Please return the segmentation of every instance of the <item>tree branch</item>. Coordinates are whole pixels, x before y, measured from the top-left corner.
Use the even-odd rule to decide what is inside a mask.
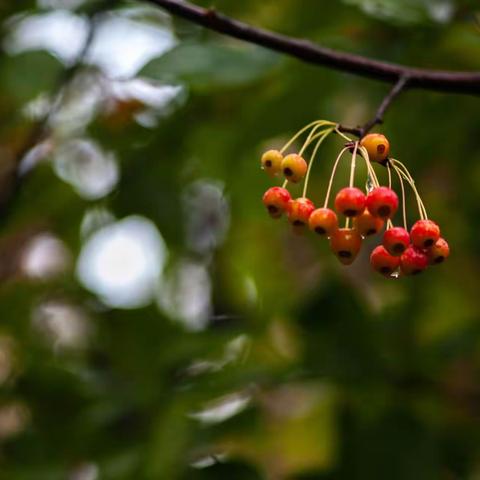
[[[358,55],[337,51],[315,44],[306,40],[290,37],[254,27],[226,16],[211,9],[206,9],[181,0],[143,0],[154,4],[177,16],[219,33],[265,47],[269,49],[289,55],[308,63],[322,66],[390,83],[398,83],[401,78],[408,78],[408,85],[411,89],[416,88],[465,94],[480,95],[480,72],[463,72],[432,70],[408,67],[372,59]]]
[[[342,126],[338,128],[345,133],[350,133],[359,137],[360,138],[364,137],[375,125],[383,123],[385,113],[397,96],[401,94],[407,87],[410,80],[409,76],[402,76],[384,98],[377,111],[373,119],[369,121],[362,127],[353,128]]]

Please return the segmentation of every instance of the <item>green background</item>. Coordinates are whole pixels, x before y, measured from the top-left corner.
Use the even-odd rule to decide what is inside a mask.
[[[379,238],[367,241],[353,266],[344,268],[329,251],[328,242],[309,235],[295,236],[284,221],[271,221],[261,202],[262,193],[274,183],[258,168],[262,151],[281,144],[304,125],[319,117],[355,126],[371,118],[389,85],[313,66],[208,32],[138,2],[110,2],[109,15],[128,17],[156,29],[168,30],[176,38],[176,47],[144,64],[137,75],[152,82],[183,87],[170,104],[152,109],[157,125],[148,126],[136,115],[147,107],[135,100],[100,105],[79,128],[71,111],[55,122],[47,154],[23,180],[21,188],[2,213],[0,243],[0,478],[9,480],[230,479],[308,480],[325,479],[469,479],[480,479],[480,321],[479,270],[480,193],[479,100],[471,96],[409,90],[396,100],[380,130],[390,139],[393,154],[410,167],[430,215],[439,224],[453,251],[448,262],[413,278],[387,280],[371,271],[367,257]],[[215,0],[219,10],[253,24],[335,48],[412,66],[473,71],[480,69],[480,32],[475,15],[476,2],[444,0],[303,0]],[[85,244],[104,227],[136,215],[153,222],[168,250],[154,298],[137,308],[114,308],[78,279],[76,265]],[[0,188],[2,200],[10,188],[12,160],[27,138],[33,122],[26,113],[33,103],[53,96],[66,67],[55,54],[39,47],[15,54],[6,45],[18,21],[64,8],[69,2],[4,1],[0,2],[3,48],[0,63]],[[115,156],[119,170],[118,184],[104,195],[88,199],[56,175],[55,155],[80,138]],[[58,239],[69,257],[57,274],[32,278],[22,266],[23,251],[44,231]],[[317,204],[322,201],[333,161],[343,142],[332,136],[321,150],[308,193]],[[78,70],[63,99],[64,103],[109,79],[87,64]],[[106,6],[101,2],[80,2],[70,13],[86,18]],[[335,190],[347,184],[348,170],[340,168]],[[85,164],[72,158],[74,174],[81,177]],[[85,233],[85,215],[100,211]],[[415,207],[409,197],[409,221],[416,220]],[[58,327],[80,329],[72,339]],[[191,313],[196,297],[206,308]]]

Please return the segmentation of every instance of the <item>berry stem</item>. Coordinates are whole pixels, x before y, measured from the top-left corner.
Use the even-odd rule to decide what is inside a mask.
[[[311,170],[316,157],[318,151],[321,145],[326,138],[333,132],[333,128],[323,131],[316,144],[309,163],[305,179],[303,193],[302,197],[306,197],[309,182]]]
[[[415,194],[416,195],[420,216],[423,219],[428,219],[427,213],[424,204],[418,191],[416,187],[415,182],[408,169],[403,163],[395,159],[390,159],[399,169],[406,180],[407,180]]]
[[[335,123],[323,120],[317,120],[313,122],[304,127],[295,134],[284,146],[280,151],[282,154],[303,134],[310,129],[317,126],[322,125],[335,125]]]
[[[387,162],[388,181],[388,188],[391,189],[392,189],[392,177],[390,164],[391,163]]]
[[[406,204],[406,200],[405,189],[403,179],[399,170],[397,166],[393,164],[392,165],[393,169],[394,169],[398,176],[401,188],[402,196],[402,204],[403,222],[405,230],[408,230],[407,225]]]
[[[341,151],[337,157],[337,158],[334,164],[329,182],[328,186],[325,200],[324,204],[324,208],[327,208],[332,187],[335,174],[339,163],[341,158],[343,155],[348,149],[348,147],[344,147]]]
[[[322,125],[323,124],[319,124],[314,127],[313,128],[310,133],[300,150],[298,154],[302,157],[305,151],[308,147],[314,140],[316,138],[320,135],[324,133],[324,131],[320,132],[317,131],[324,126]]]
[[[419,211],[419,215],[421,219],[427,219],[426,215],[425,208],[418,192],[415,186],[415,184],[412,178],[408,175],[400,168],[398,168],[398,171],[401,175],[408,183],[412,189],[416,197],[417,205]]]
[[[377,175],[376,174],[372,164],[370,161],[368,153],[365,147],[360,146],[359,149],[366,163],[366,168],[367,166],[368,173],[373,182],[375,187],[379,187],[380,186]]]
[[[288,183],[288,179],[284,180],[284,181],[282,185],[282,188],[286,188],[289,182]]]
[[[352,155],[351,166],[350,177],[349,186],[353,188],[354,182],[356,164],[357,148],[358,150],[359,141],[355,142],[354,150]]]

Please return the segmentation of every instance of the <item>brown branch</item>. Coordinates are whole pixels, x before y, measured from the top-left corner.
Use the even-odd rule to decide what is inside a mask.
[[[339,127],[340,131],[353,134],[361,138],[367,134],[374,126],[383,123],[385,114],[388,109],[397,96],[401,94],[408,86],[410,79],[408,76],[402,76],[384,98],[377,111],[373,119],[369,121],[362,127],[358,127],[354,128],[342,126]]]
[[[380,61],[357,55],[333,50],[302,39],[290,37],[254,27],[219,13],[212,9],[206,9],[181,0],[143,0],[154,4],[177,16],[219,33],[265,47],[269,49],[289,55],[308,63],[327,67],[357,75],[371,78],[390,83],[396,83],[403,78],[408,78],[408,85],[411,89],[415,88],[465,94],[480,94],[480,72],[464,72],[433,70],[416,68]]]

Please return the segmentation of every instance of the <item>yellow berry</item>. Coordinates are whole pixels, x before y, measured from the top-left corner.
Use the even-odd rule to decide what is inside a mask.
[[[303,179],[307,171],[308,166],[306,162],[300,155],[296,154],[288,154],[283,160],[281,166],[283,173],[287,180],[293,183],[297,183]]]
[[[370,161],[382,163],[387,159],[390,151],[390,145],[388,140],[384,135],[375,133],[371,133],[362,138],[360,144],[367,150],[369,157]]]
[[[278,175],[281,171],[281,167],[283,159],[283,156],[281,152],[277,150],[269,150],[262,155],[261,162],[262,169],[266,171],[271,177]]]

